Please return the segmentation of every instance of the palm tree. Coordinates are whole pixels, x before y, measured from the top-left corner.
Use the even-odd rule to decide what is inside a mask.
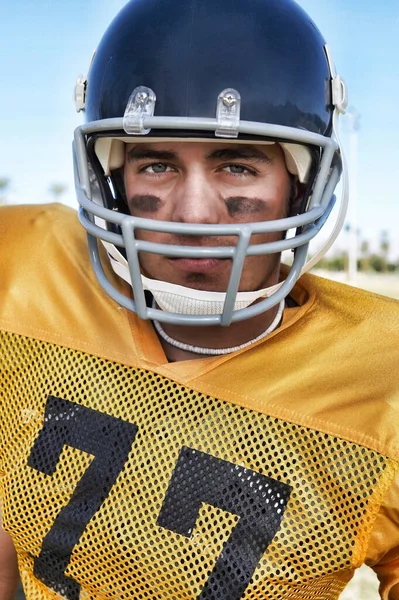
[[[53,197],[55,202],[59,202],[60,201],[60,197],[64,194],[67,189],[67,185],[60,183],[52,183],[49,188],[49,192]]]
[[[6,177],[2,177],[1,179],[0,177],[0,205],[5,204],[6,204],[6,193],[10,185],[10,179]]]
[[[383,263],[383,269],[385,273],[388,269],[389,256],[390,246],[389,233],[385,230],[384,229],[381,233],[380,242],[380,251],[382,255]]]
[[[360,252],[361,256],[360,261],[360,270],[366,272],[370,271],[370,248],[369,241],[365,239],[361,241]]]

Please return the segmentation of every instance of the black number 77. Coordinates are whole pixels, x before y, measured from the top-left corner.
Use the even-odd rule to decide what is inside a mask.
[[[182,448],[158,520],[158,525],[185,536],[192,534],[201,504],[207,503],[238,515],[240,519],[230,536],[198,600],[239,600],[248,584],[261,557],[278,530],[292,489],[287,485],[245,468],[190,448]],[[136,425],[64,400],[50,396],[47,402],[44,425],[33,447],[28,463],[33,468],[48,475],[54,474],[64,444],[92,454],[94,458],[76,487],[67,505],[61,510],[43,541],[40,555],[34,561],[34,574],[48,586],[69,600],[79,600],[80,584],[65,574],[73,550],[91,519],[105,500],[125,464],[138,430]]]

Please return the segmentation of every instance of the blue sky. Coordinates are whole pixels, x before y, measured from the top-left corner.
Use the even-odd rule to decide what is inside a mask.
[[[71,159],[72,130],[82,122],[82,116],[75,113],[72,97],[76,75],[86,72],[93,51],[106,27],[126,1],[122,0],[70,0],[63,2],[48,0],[21,0],[2,7],[0,46],[0,177],[9,177],[13,183],[8,198],[15,203],[50,202],[49,186],[56,181],[68,185],[63,201],[75,207]],[[301,5],[315,21],[332,49],[337,69],[347,82],[351,104],[360,115],[360,129],[358,133],[358,178],[357,223],[363,237],[378,238],[382,230],[388,230],[393,244],[398,246],[399,198],[397,183],[399,155],[399,105],[399,3],[395,0],[386,0],[380,4],[370,0],[299,0]],[[346,117],[342,123],[344,147],[349,148],[349,123]],[[354,208],[349,211],[349,219],[354,219]]]

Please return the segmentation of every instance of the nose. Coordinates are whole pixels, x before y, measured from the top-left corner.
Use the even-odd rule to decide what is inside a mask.
[[[223,203],[215,187],[211,182],[205,170],[199,166],[192,168],[182,176],[180,180],[173,190],[173,212],[172,219],[176,222],[206,224],[216,224],[221,222],[222,216],[222,209]]]

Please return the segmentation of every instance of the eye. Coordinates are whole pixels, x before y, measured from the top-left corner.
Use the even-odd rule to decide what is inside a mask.
[[[171,167],[163,163],[154,163],[143,167],[142,171],[152,174],[162,174],[173,170]]]
[[[229,173],[233,175],[255,175],[255,172],[247,167],[237,164],[230,164],[222,167],[222,170]]]

